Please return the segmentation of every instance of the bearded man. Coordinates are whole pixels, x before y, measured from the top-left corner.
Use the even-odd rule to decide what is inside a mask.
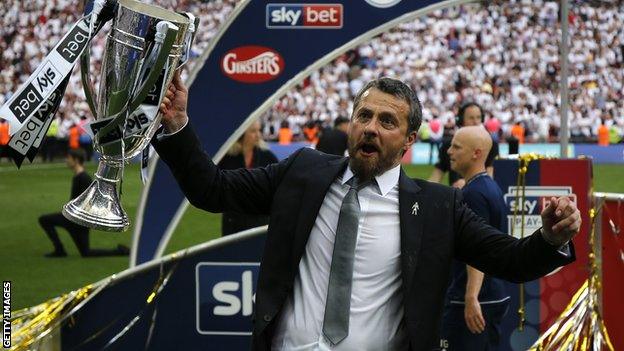
[[[259,169],[220,170],[203,150],[186,113],[187,91],[177,74],[160,107],[165,130],[152,142],[160,156],[168,165],[191,204],[211,212],[229,211],[270,215],[270,219],[257,286],[251,348],[256,350],[428,350],[437,346],[439,324],[452,261],[456,258],[488,274],[517,282],[532,280],[574,260],[573,246],[570,241],[580,228],[580,215],[574,204],[563,196],[542,213],[544,228],[521,240],[505,235],[484,223],[462,203],[459,190],[407,177],[399,162],[415,140],[422,116],[420,103],[411,87],[395,79],[381,78],[370,82],[356,95],[348,135],[349,157],[329,155],[307,148],[299,150],[281,162]]]

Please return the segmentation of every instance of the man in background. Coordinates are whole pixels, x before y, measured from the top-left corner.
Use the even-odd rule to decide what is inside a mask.
[[[439,151],[439,161],[434,166],[434,170],[430,176],[429,181],[440,183],[447,172],[449,173],[449,185],[459,188],[463,187],[464,181],[459,174],[451,169],[448,151],[451,144],[451,139],[445,139],[442,144]],[[477,103],[469,102],[461,106],[456,117],[456,124],[458,128],[466,126],[478,126],[483,125],[485,118],[483,110]],[[493,142],[492,147],[487,156],[486,163],[486,168],[489,174],[493,176],[493,170],[492,163],[499,153],[498,148],[498,143]]]
[[[441,334],[448,351],[465,350],[496,350],[500,340],[500,325],[507,310],[510,297],[506,294],[502,281],[484,274],[475,268],[455,260],[452,269],[452,280],[447,293]],[[503,224],[505,204],[501,190],[486,171],[486,160],[492,144],[491,136],[481,125],[460,128],[453,138],[448,152],[451,168],[467,181],[462,189],[463,198],[468,207],[488,224],[504,233]]]
[[[43,215],[39,218],[39,222],[54,246],[54,251],[44,255],[51,258],[60,257],[65,257],[67,254],[59,238],[56,227],[60,227],[68,231],[72,239],[83,257],[125,255],[129,255],[129,248],[120,244],[116,249],[89,249],[89,229],[85,227],[72,222],[63,216],[61,212]],[[72,181],[70,200],[76,198],[85,191],[92,181],[91,177],[85,172],[84,165],[86,154],[83,149],[69,149],[66,161],[67,166],[73,171],[74,175]]]
[[[347,145],[348,137],[347,133],[349,126],[349,119],[344,117],[337,117],[334,122],[334,128],[323,131],[316,147],[317,150],[329,154],[344,156],[347,149]]]

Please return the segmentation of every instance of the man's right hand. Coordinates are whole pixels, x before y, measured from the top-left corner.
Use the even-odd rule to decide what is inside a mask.
[[[159,110],[162,115],[162,124],[167,134],[174,133],[183,128],[187,124],[188,118],[187,114],[188,92],[180,76],[180,70],[176,70],[172,80],[164,97]]]

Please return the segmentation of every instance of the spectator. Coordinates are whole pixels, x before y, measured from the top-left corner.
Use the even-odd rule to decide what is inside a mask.
[[[526,132],[524,127],[520,121],[516,121],[512,127],[511,131],[511,135],[517,139],[519,143],[519,144],[523,144],[525,139],[525,132]]]
[[[501,126],[501,122],[500,121],[496,116],[493,116],[488,119],[487,120],[484,125],[486,129],[490,134],[494,142],[498,143],[500,139]]]
[[[314,121],[310,121],[304,126],[303,130],[304,136],[306,141],[313,145],[315,145],[318,143],[318,139],[319,129],[316,122]]]
[[[9,142],[10,137],[9,132],[9,126],[7,121],[2,118],[0,118],[0,163],[4,156],[9,156],[5,154],[7,151],[6,149]]]
[[[220,169],[235,169],[244,168],[249,169],[267,166],[267,165],[278,162],[277,158],[270,150],[262,138],[260,121],[255,121],[231,148],[219,163]],[[240,231],[268,224],[268,216],[236,213],[236,212],[223,212],[222,221],[222,235],[224,236],[240,232]]]
[[[46,137],[43,142],[42,149],[41,151],[43,160],[44,161],[52,162],[59,153],[59,148],[58,146],[59,142],[57,137],[58,133],[58,128],[59,122],[58,118],[54,118],[52,121],[48,130],[46,133]]]
[[[287,121],[283,121],[281,124],[280,129],[278,133],[279,137],[278,141],[280,145],[287,145],[291,143],[292,142],[293,134]]]
[[[461,188],[465,181],[459,174],[452,169],[448,151],[451,145],[451,141],[448,137],[441,145],[438,157],[439,161],[434,165],[434,169],[428,180],[440,183],[446,171],[449,173],[449,185],[454,187]],[[457,127],[474,126],[482,126],[485,116],[481,106],[473,102],[467,102],[461,106],[458,112],[456,121]],[[492,141],[492,146],[489,150],[486,160],[486,168],[489,174],[493,176],[493,168],[492,163],[499,153],[498,143]]]
[[[601,120],[601,123],[598,129],[598,145],[604,146],[608,146],[609,144],[609,130],[607,126],[605,125],[604,120]]]
[[[77,149],[81,146],[79,141],[80,135],[79,128],[77,124],[74,124],[69,130],[68,141],[69,139],[69,144],[68,144],[70,149]],[[86,155],[85,158],[86,160]]]
[[[335,155],[344,156],[348,146],[347,138],[347,134],[349,126],[349,119],[345,117],[338,117],[334,122],[334,128],[325,130],[322,134],[316,147],[316,149],[325,153]]]
[[[86,130],[85,126],[88,122],[88,118],[83,115],[78,123],[79,129],[79,140],[80,148],[84,149],[86,153],[86,160],[89,161],[92,159],[93,149],[93,145],[91,137]]]
[[[437,115],[434,115],[432,119],[429,123],[430,136],[429,139],[430,145],[429,164],[433,163],[432,162],[433,153],[434,149],[439,152],[440,146],[441,146],[444,132],[444,128],[440,122]]]

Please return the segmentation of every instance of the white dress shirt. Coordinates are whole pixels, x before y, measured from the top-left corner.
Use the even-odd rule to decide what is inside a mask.
[[[403,319],[403,299],[400,260],[400,228],[398,186],[400,165],[376,177],[376,181],[357,192],[361,210],[355,251],[350,310],[349,331],[348,337],[334,347],[325,339],[322,330],[330,269],[338,219],[343,199],[350,187],[346,183],[354,175],[348,166],[342,177],[334,181],[327,192],[312,229],[295,278],[293,292],[285,302],[272,343],[272,350],[407,350],[407,344]]]

